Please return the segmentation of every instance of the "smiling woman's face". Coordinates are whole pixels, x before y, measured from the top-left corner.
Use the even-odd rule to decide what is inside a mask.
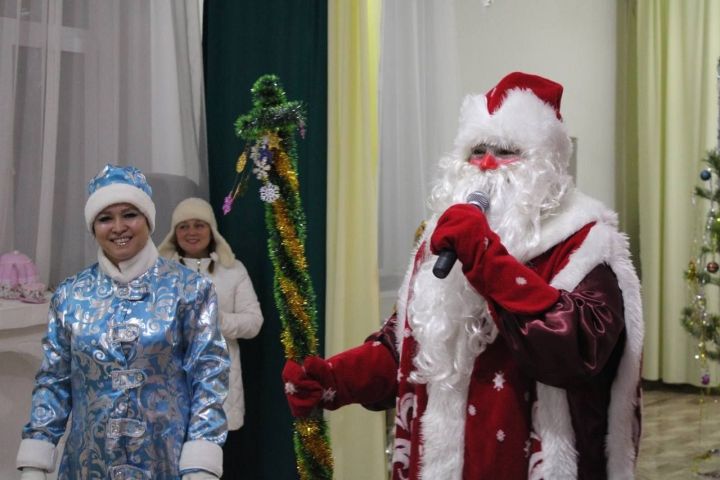
[[[108,206],[97,215],[93,223],[93,231],[98,244],[108,259],[117,266],[119,262],[126,261],[134,257],[138,252],[144,248],[149,238],[149,227],[146,217],[134,205],[127,203],[120,203]]]
[[[207,258],[210,254],[209,247],[212,237],[211,227],[207,222],[197,219],[191,219],[179,223],[175,228],[175,233],[178,245],[182,251],[184,256],[191,258]]]

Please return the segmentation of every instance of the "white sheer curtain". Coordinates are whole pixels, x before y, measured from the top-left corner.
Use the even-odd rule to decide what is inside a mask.
[[[158,211],[156,240],[167,232],[171,207],[186,194],[207,194],[207,168],[201,50],[201,3],[197,0],[134,0],[112,1],[74,0],[0,0],[0,191],[0,254],[16,248],[37,261],[43,281],[54,284],[95,260],[95,243],[84,227],[83,212],[86,182],[106,163],[137,166],[145,172],[154,188]]]
[[[394,0],[383,2],[383,12],[380,85],[380,204],[379,259],[382,314],[387,314],[410,259],[408,253],[412,246],[414,234],[421,221],[427,217],[426,201],[439,158],[451,148],[455,133],[461,96],[459,83],[455,27],[455,0],[437,1]]]

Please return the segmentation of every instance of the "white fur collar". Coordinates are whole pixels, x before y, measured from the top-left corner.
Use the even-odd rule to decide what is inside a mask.
[[[116,281],[120,283],[126,284],[143,274],[154,265],[158,257],[158,250],[150,238],[145,245],[134,257],[126,261],[120,262],[117,267],[106,257],[102,249],[98,247],[98,262],[102,271]]]
[[[565,240],[589,223],[594,222],[604,223],[616,227],[618,223],[616,213],[604,206],[601,202],[586,195],[577,190],[573,190],[566,195],[557,211],[541,223],[540,240],[538,244],[524,252],[515,252],[518,260],[524,263],[540,255],[559,243]]]

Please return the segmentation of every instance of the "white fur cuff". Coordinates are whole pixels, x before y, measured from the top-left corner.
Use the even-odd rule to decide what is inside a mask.
[[[37,468],[49,472],[53,472],[55,467],[57,452],[55,445],[48,441],[33,439],[23,439],[20,444],[16,459],[16,467],[19,469],[26,467]]]
[[[183,446],[179,462],[179,469],[181,475],[186,472],[194,470],[201,470],[209,472],[221,478],[223,471],[223,452],[220,446],[212,442],[205,440],[186,441]]]

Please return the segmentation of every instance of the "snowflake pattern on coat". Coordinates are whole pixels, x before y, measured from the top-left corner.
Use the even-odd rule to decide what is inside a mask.
[[[493,381],[493,387],[496,391],[500,391],[504,388],[505,380],[504,375],[502,371],[498,372],[496,372]]]

